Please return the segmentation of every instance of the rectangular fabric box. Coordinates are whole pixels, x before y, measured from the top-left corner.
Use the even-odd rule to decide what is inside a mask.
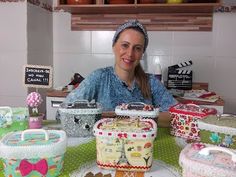
[[[175,136],[183,138],[190,140],[200,140],[198,124],[198,120],[200,119],[204,119],[206,116],[217,113],[217,110],[213,108],[209,108],[193,104],[184,104],[180,103],[172,107],[168,110],[171,114],[171,129],[170,133]]]
[[[126,171],[146,171],[150,169],[152,165],[153,157],[153,142],[156,136],[157,128],[155,121],[151,119],[121,119],[105,118],[100,120],[95,124],[94,129],[94,134],[96,137],[97,161],[98,167],[106,169],[114,169]]]
[[[10,132],[18,131],[27,129],[28,127],[28,123],[29,113],[28,108],[24,107],[13,107],[3,106],[5,107],[0,107],[0,138],[6,134]]]
[[[93,136],[93,127],[95,123],[96,122],[101,119],[102,112],[102,108],[100,104],[99,103],[95,103],[89,102],[85,100],[80,100],[80,101],[73,103],[65,104],[64,102],[59,109],[60,119],[61,121],[62,129],[66,132],[68,136],[75,137],[88,137]]]
[[[159,108],[155,108],[154,106],[140,102],[133,102],[129,103],[123,103],[120,105],[116,106],[115,111],[116,115],[118,115],[120,117],[133,117],[138,118],[136,117],[143,118],[157,118],[159,114]]]
[[[182,150],[180,154],[179,161],[180,166],[182,166],[183,170],[183,177],[235,177],[236,175],[236,170],[235,166],[236,162],[236,151],[232,149],[207,144],[199,143],[195,143],[193,144],[189,144]]]
[[[199,125],[201,141],[205,143],[213,144],[234,149],[236,149],[236,115],[226,114],[221,114],[223,115],[213,116],[209,116],[202,120],[199,120]]]
[[[4,172],[5,176],[10,177],[10,176],[19,177],[43,177],[55,177],[59,175],[62,169],[64,161],[64,154],[66,150],[67,143],[67,139],[65,131],[59,130],[49,130],[47,131],[43,129],[27,129],[29,130],[8,133],[1,139],[0,144],[0,156],[3,160]]]

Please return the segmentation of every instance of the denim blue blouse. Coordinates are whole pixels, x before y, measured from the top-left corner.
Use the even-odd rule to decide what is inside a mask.
[[[82,81],[80,85],[69,94],[66,98],[64,102],[67,103],[72,103],[78,100],[85,99],[90,101],[94,99],[96,102],[101,103],[104,111],[110,111],[114,110],[116,106],[122,103],[138,102],[142,102],[148,104],[160,107],[160,111],[168,111],[169,107],[177,103],[176,101],[161,82],[152,74],[148,74],[149,80],[151,87],[152,99],[145,99],[142,94],[135,80],[131,88],[127,87],[126,83],[119,79],[119,78],[115,73],[113,67],[107,67],[105,68],[101,68],[94,71],[84,80]]]

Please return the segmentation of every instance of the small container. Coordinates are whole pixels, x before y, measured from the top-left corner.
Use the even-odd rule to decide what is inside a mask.
[[[215,115],[217,112],[217,110],[213,108],[209,108],[193,104],[186,104],[178,103],[177,105],[173,106],[168,110],[171,114],[171,129],[170,133],[175,136],[183,138],[190,140],[194,140],[198,141],[200,140],[198,124],[198,120],[200,119],[204,119],[206,116],[211,115]]]
[[[108,0],[108,4],[133,4],[134,2],[134,0]]]
[[[0,138],[6,134],[10,132],[19,131],[27,129],[28,127],[29,112],[28,108],[24,107],[16,107],[2,106],[4,107],[0,107]]]
[[[88,4],[92,4],[95,2],[92,0],[67,0],[67,4],[70,5],[78,5],[81,4],[79,5],[85,4],[83,5]]]
[[[31,129],[35,129],[42,128],[42,123],[44,116],[44,114],[40,114],[39,116],[30,116],[29,119],[29,128]]]
[[[180,166],[182,166],[183,170],[183,177],[235,177],[236,175],[236,170],[235,166],[236,162],[236,151],[231,149],[221,147],[217,146],[198,143],[193,143],[195,144],[190,144],[186,145],[184,149],[181,151],[179,159]]]
[[[63,167],[64,159],[64,154],[66,150],[67,144],[67,139],[65,131],[51,130],[47,131],[43,129],[28,129],[28,130],[9,133],[2,138],[0,142],[0,157],[3,159],[4,173],[5,176],[9,176],[19,177],[26,176],[43,177],[41,176],[50,177],[55,177],[59,175]]]
[[[200,131],[201,142],[217,145],[234,149],[236,149],[236,115],[228,114],[221,114],[223,115],[208,116],[204,119],[203,120],[199,120],[198,124]]]
[[[130,103],[123,103],[115,108],[115,112],[118,116],[131,117],[138,118],[136,117],[143,118],[157,118],[159,114],[159,108],[156,108],[151,105],[140,102],[132,102]]]
[[[93,102],[89,102],[86,100],[80,100],[74,103],[70,103],[66,104],[66,103],[61,104],[61,108],[59,108],[59,111],[62,128],[67,134],[68,136],[75,137],[89,137],[93,136],[93,127],[96,122],[101,119],[102,112],[102,108],[100,104],[98,103]]]
[[[128,171],[147,171],[151,168],[152,164],[153,156],[153,142],[156,136],[157,126],[155,122],[151,119],[121,119],[105,118],[98,121],[94,126],[94,134],[96,137],[97,161],[98,167],[105,169],[114,169]]]

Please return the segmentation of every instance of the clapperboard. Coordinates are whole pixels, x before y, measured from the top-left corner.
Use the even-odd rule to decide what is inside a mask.
[[[191,90],[192,88],[192,70],[186,70],[182,68],[189,66],[190,66],[193,64],[191,60],[190,61],[182,62],[178,64],[171,66],[168,67],[168,73],[167,88],[170,89],[176,89],[187,90]]]

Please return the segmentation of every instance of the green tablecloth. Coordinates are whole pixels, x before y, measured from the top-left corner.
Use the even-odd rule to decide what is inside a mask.
[[[154,142],[154,151],[153,155],[154,159],[160,160],[177,169],[177,170],[181,170],[181,168],[178,163],[179,154],[181,150],[181,149],[175,142],[175,141],[174,137],[169,134],[169,128],[159,128],[158,131],[156,140]],[[66,152],[65,155],[64,164],[64,168],[60,176],[61,177],[68,177],[70,173],[79,168],[83,165],[91,161],[91,162],[95,160],[96,158],[96,144],[95,140],[93,140],[88,143],[84,144],[78,146],[68,147]],[[0,177],[3,177],[3,167],[1,162],[0,165]]]

